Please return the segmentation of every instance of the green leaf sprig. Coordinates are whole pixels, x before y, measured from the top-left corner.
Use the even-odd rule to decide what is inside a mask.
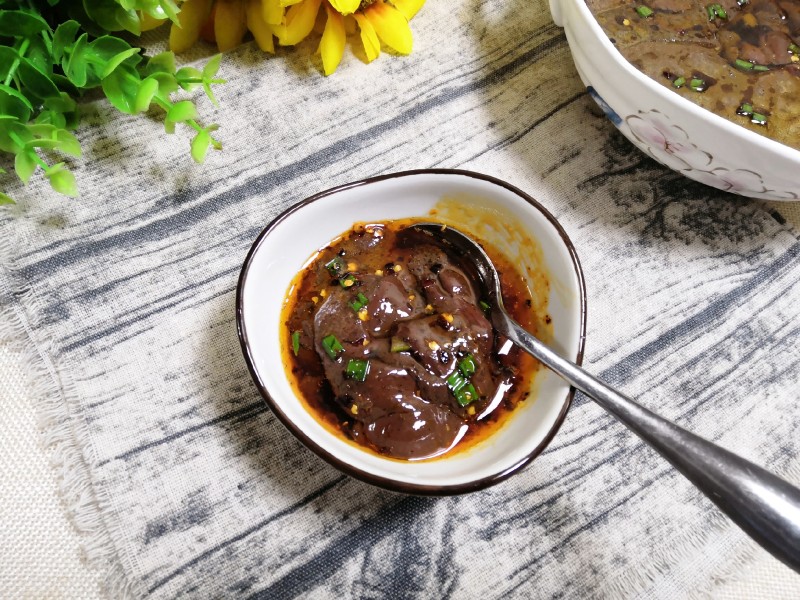
[[[81,157],[80,143],[72,133],[81,122],[77,102],[87,90],[100,88],[110,103],[119,111],[129,114],[144,113],[154,106],[163,110],[165,131],[172,134],[179,123],[194,130],[190,155],[198,163],[203,163],[210,148],[221,149],[221,143],[212,136],[218,125],[200,126],[196,104],[192,100],[174,98],[181,91],[189,92],[201,86],[214,105],[218,105],[211,86],[225,82],[217,76],[222,55],[213,56],[202,70],[191,67],[177,68],[173,52],[164,52],[152,57],[143,56],[142,50],[112,33],[126,31],[136,35],[140,33],[140,13],[175,20],[180,8],[172,0],[37,0],[18,1],[0,0],[0,152],[13,155],[15,175],[26,184],[40,167],[54,190],[70,197],[78,194],[76,179],[60,156]],[[10,196],[0,192],[0,205],[14,203]]]

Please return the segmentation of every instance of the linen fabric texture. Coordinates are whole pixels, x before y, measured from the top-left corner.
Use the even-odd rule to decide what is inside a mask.
[[[41,181],[8,191],[22,202],[0,214],[3,253],[0,280],[4,335],[28,347],[45,439],[58,458],[66,505],[113,597],[413,598],[696,597],[713,593],[715,582],[735,579],[761,550],[659,456],[579,393],[550,447],[521,473],[487,490],[459,497],[429,498],[398,495],[346,477],[305,449],[272,415],[249,378],[236,335],[234,303],[238,271],[254,238],[279,212],[324,189],[378,174],[428,167],[469,169],[504,179],[534,196],[559,219],[579,251],[589,296],[585,367],[657,412],[799,484],[800,423],[797,308],[800,304],[800,244],[795,231],[779,222],[762,204],[697,184],[655,162],[630,144],[598,110],[574,70],[564,33],[552,23],[546,2],[428,2],[412,23],[416,48],[410,57],[383,56],[368,66],[348,52],[335,76],[321,77],[313,41],[270,57],[249,43],[224,56],[218,111],[200,101],[205,121],[218,120],[224,149],[199,166],[190,163],[186,131],[168,137],[157,119],[120,116],[101,101],[85,104],[87,125],[79,131],[86,157],[74,166],[82,195],[74,201],[58,196]]]

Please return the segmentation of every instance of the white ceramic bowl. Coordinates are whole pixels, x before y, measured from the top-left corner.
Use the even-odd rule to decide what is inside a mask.
[[[551,12],[556,24],[564,28],[578,73],[592,96],[622,133],[640,149],[663,164],[688,177],[719,189],[755,198],[774,200],[800,200],[800,151],[794,149],[739,126],[701,107],[660,85],[633,67],[612,44],[583,0],[549,0]]]
[[[553,321],[552,347],[578,364],[582,361],[585,326],[585,289],[578,259],[567,235],[545,208],[521,191],[497,179],[466,171],[429,170],[391,174],[325,191],[304,200],[278,217],[257,237],[243,265],[237,290],[237,324],[244,355],[255,383],[277,417],[303,443],[322,458],[349,475],[386,488],[409,493],[444,495],[476,490],[498,482],[521,469],[543,450],[565,417],[574,391],[557,376],[541,369],[532,384],[532,397],[517,408],[505,425],[486,440],[465,451],[426,461],[400,461],[381,457],[329,432],[310,414],[296,396],[282,367],[279,332],[282,305],[291,281],[316,252],[358,222],[378,222],[400,218],[429,216],[435,208],[440,219],[497,247],[522,267],[534,253],[544,265],[551,282],[547,310]],[[537,242],[520,241],[519,233]]]

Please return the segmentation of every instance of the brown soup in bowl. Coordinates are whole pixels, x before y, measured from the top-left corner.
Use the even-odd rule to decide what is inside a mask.
[[[464,272],[440,249],[428,244],[406,245],[398,241],[397,232],[415,221],[403,220],[357,225],[321,251],[293,281],[282,314],[285,367],[292,384],[311,414],[329,430],[381,456],[404,460],[425,459],[468,448],[496,430],[528,394],[538,363],[495,332],[486,315],[487,306]],[[492,248],[483,244],[500,271],[506,308],[528,331],[547,335],[550,318],[532,309],[530,291],[512,264]]]
[[[640,0],[586,0],[588,6],[609,38],[628,61],[657,82],[697,104],[733,122],[793,148],[800,149],[800,0]]]

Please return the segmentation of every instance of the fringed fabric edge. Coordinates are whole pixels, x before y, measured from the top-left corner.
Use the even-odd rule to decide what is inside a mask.
[[[22,355],[25,375],[31,384],[36,421],[41,435],[40,440],[55,474],[58,491],[68,519],[79,536],[82,552],[87,563],[100,574],[102,590],[109,598],[131,599],[144,596],[138,585],[128,576],[115,544],[113,528],[105,517],[115,509],[103,491],[93,484],[89,457],[94,456],[87,426],[78,416],[79,400],[76,388],[66,369],[59,368],[51,339],[42,339],[41,329],[36,326],[40,321],[42,312],[40,303],[32,291],[18,284],[10,255],[10,244],[7,237],[0,241],[0,340],[8,344],[9,349]]]

